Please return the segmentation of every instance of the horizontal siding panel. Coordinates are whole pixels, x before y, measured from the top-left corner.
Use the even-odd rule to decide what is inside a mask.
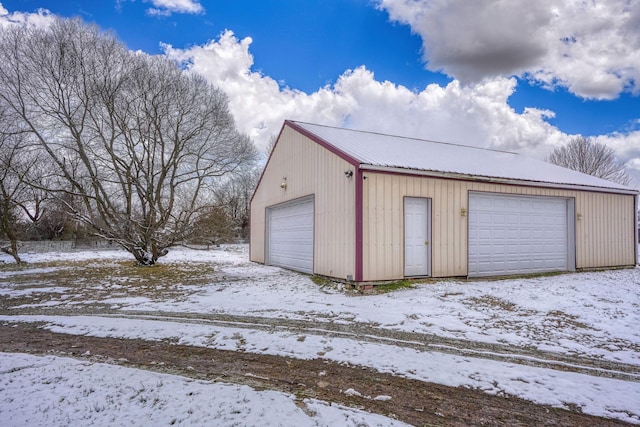
[[[432,251],[431,270],[434,277],[467,276],[468,226],[468,200],[470,191],[571,198],[575,200],[575,263],[577,269],[600,268],[635,265],[635,226],[634,214],[635,196],[560,189],[543,188],[377,172],[364,172],[366,179],[362,181],[363,196],[363,280],[394,280],[404,277],[404,220],[403,203],[404,197],[430,197],[432,209],[431,239]],[[265,237],[265,208],[282,202],[310,195],[315,195],[314,254],[314,273],[340,278],[355,277],[356,262],[355,173],[353,178],[345,177],[344,171],[353,169],[352,165],[305,136],[285,125],[251,202],[251,260],[264,263]],[[279,188],[286,177],[287,190]]]
[[[251,202],[250,259],[256,262],[265,262],[265,209],[270,206],[309,195],[315,195],[314,260],[314,273],[345,279],[349,276],[355,276],[355,178],[346,178],[345,171],[354,169],[349,163],[303,135],[285,126],[279,138]],[[286,190],[281,188],[282,182],[286,182]]]
[[[432,277],[467,276],[468,216],[461,215],[461,209],[468,209],[468,191],[571,198],[575,199],[575,246],[576,268],[583,269],[635,265],[634,218],[634,196],[559,189],[552,189],[436,178],[421,177],[389,173],[367,172],[363,187],[363,250],[364,254],[363,273],[364,280],[395,280],[403,277],[404,255],[402,203],[404,196],[432,198]],[[399,193],[383,190],[387,188],[397,188]]]

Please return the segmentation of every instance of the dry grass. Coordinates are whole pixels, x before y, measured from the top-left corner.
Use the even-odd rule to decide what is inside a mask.
[[[484,307],[489,308],[495,310],[497,309],[510,312],[514,312],[519,311],[517,305],[509,301],[504,300],[500,298],[488,295],[483,295],[479,297],[473,297],[466,299],[470,304],[475,307]]]
[[[60,261],[41,263],[33,263],[26,266],[3,266],[1,271],[6,274],[0,276],[0,286],[6,286],[18,291],[23,291],[19,297],[10,298],[4,301],[5,305],[16,307],[25,305],[49,303],[53,305],[74,304],[85,304],[109,298],[146,298],[153,300],[186,298],[205,286],[219,281],[214,264],[209,262],[195,262],[163,263],[152,266],[141,266],[132,261],[92,260],[88,261]]]
[[[179,283],[187,285],[201,283],[203,279],[210,278],[215,272],[213,264],[209,263],[164,263],[151,266],[141,266],[132,261],[92,260],[90,261],[61,261],[30,264],[26,266],[14,266],[10,269],[4,267],[2,271],[20,271],[20,274],[10,275],[5,278],[0,278],[0,283],[9,282],[19,285],[38,285],[43,282],[47,282],[48,286],[66,286],[81,285],[87,283],[103,283],[123,285],[144,286],[164,285]]]

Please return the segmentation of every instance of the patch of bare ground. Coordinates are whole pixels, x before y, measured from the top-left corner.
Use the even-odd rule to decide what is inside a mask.
[[[294,394],[299,400],[299,405],[304,408],[303,398],[313,398],[345,405],[384,415],[418,426],[610,426],[627,425],[621,421],[604,419],[570,411],[538,405],[512,396],[492,396],[477,390],[450,387],[399,377],[362,367],[342,364],[320,359],[302,360],[283,357],[178,345],[166,342],[78,336],[54,333],[40,328],[35,324],[0,325],[0,351],[78,357],[90,357],[92,361],[110,363],[209,380],[250,385],[257,389],[277,390]],[[388,396],[380,400],[374,398]]]

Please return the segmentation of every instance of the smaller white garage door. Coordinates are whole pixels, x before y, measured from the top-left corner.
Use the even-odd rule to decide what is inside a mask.
[[[267,264],[284,267],[307,273],[313,273],[314,201],[313,196],[298,199],[268,208],[267,213],[267,237],[266,242]]]
[[[469,229],[468,276],[489,276],[573,270],[575,264],[572,260],[573,248],[573,229],[572,200],[566,198],[511,195],[478,192],[469,194]]]

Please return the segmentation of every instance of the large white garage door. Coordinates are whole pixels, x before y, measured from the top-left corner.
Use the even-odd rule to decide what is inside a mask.
[[[307,273],[313,273],[314,197],[306,197],[272,207],[267,209],[267,264],[280,266]]]
[[[570,256],[573,252],[572,248],[573,224],[569,224],[572,215],[568,215],[570,207],[569,200],[562,198],[508,195],[488,193],[469,193],[469,231],[468,276],[485,276],[519,274],[568,270],[573,269]]]

